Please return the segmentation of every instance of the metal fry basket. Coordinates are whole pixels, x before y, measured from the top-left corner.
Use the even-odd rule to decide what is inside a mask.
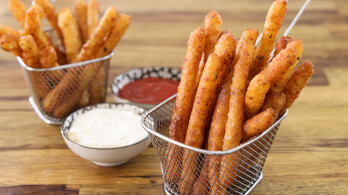
[[[72,64],[63,65],[51,68],[34,68],[28,67],[20,57],[16,57],[21,66],[26,82],[31,94],[29,98],[29,101],[36,113],[42,120],[48,124],[60,125],[68,114],[82,107],[97,103],[105,102],[110,60],[114,54],[113,52],[108,55],[101,58],[90,60]],[[48,93],[57,87],[67,73],[73,76],[70,83],[65,83],[65,93],[61,93],[58,97],[54,98],[63,105],[71,107],[67,111],[57,114],[56,111],[63,108],[60,104],[55,107],[53,111],[47,112],[43,106],[43,102]],[[87,78],[82,72],[86,69],[91,70],[88,74],[92,77]],[[75,93],[74,97],[78,97],[79,101],[73,102],[71,96]],[[89,101],[92,95],[94,98],[93,102]],[[56,104],[56,102],[51,102],[52,104]],[[74,105],[69,105],[70,103]]]
[[[167,194],[180,194],[179,185],[184,186],[185,191],[190,193],[195,192],[199,194],[208,194],[214,188],[215,192],[221,194],[225,193],[230,194],[249,194],[262,179],[262,171],[266,158],[281,122],[287,114],[287,112],[267,130],[260,135],[247,142],[241,144],[240,146],[228,151],[210,151],[191,147],[176,141],[169,138],[169,128],[175,102],[176,94],[145,114],[142,119],[142,125],[151,137],[152,143],[159,157],[164,181],[164,189]],[[183,168],[191,165],[193,172],[187,175],[182,174]],[[209,174],[213,169],[215,173],[224,173],[222,178]],[[172,166],[177,165],[178,169],[174,174]],[[175,150],[175,157],[170,153]],[[182,182],[187,181],[187,177],[191,177],[187,183]],[[222,164],[227,169],[222,169]]]

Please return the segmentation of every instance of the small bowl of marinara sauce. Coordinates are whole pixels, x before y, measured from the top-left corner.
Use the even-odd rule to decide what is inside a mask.
[[[112,84],[112,91],[117,103],[124,103],[133,104],[141,107],[148,110],[175,94],[177,93],[177,89],[180,81],[181,75],[181,70],[176,68],[164,67],[146,67],[144,68],[136,68],[120,74],[115,77]]]

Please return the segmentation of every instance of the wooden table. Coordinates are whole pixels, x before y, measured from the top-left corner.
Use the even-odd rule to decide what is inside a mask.
[[[303,59],[311,59],[315,65],[315,74],[310,82],[310,86],[305,89],[281,126],[263,170],[264,178],[254,191],[253,194],[344,194],[348,192],[348,99],[348,69],[347,65],[348,55],[348,3],[344,0],[313,0],[291,34],[294,38],[303,40],[305,49]],[[20,67],[13,56],[1,50],[0,58],[0,194],[33,194],[37,193],[70,194],[163,194],[162,179],[158,158],[153,148],[149,148],[139,156],[122,166],[106,168],[97,166],[77,156],[67,148],[60,134],[60,127],[47,125],[36,116],[28,101],[29,91],[24,81]],[[133,15],[132,24],[117,48],[116,53],[112,60],[109,83],[119,73],[134,67],[151,66],[164,66],[181,67],[186,50],[186,42],[190,32],[199,26],[203,26],[204,17],[209,10],[215,9],[219,11],[224,21],[222,28],[232,30],[238,37],[246,27],[262,29],[265,15],[272,0],[249,0],[245,1],[229,0],[211,1],[161,0],[139,1],[135,0],[121,1],[109,1],[103,0],[100,5],[103,10],[112,3],[119,11]],[[7,1],[3,0],[0,8],[1,24],[19,27],[5,5]],[[286,27],[304,1],[300,0],[290,0],[288,12],[284,23]],[[61,0],[57,2],[58,8],[71,5],[68,0]],[[114,101],[109,89],[108,102]]]

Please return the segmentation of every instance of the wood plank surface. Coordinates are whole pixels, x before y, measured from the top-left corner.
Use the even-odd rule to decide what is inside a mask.
[[[346,194],[348,190],[348,76],[348,2],[344,0],[313,0],[291,33],[294,38],[303,40],[305,48],[303,58],[312,60],[315,65],[315,73],[308,87],[303,92],[292,108],[280,128],[267,159],[263,171],[264,178],[251,194]],[[0,194],[164,194],[162,177],[158,158],[155,150],[151,147],[129,162],[119,167],[99,167],[77,156],[67,148],[60,134],[60,127],[47,125],[36,116],[28,101],[29,91],[24,80],[21,69],[15,58],[10,54],[0,50]],[[230,30],[238,37],[246,27],[256,28],[261,31],[267,10],[273,0],[221,0],[217,1],[157,0],[141,1],[137,0],[117,1],[100,0],[101,9],[105,10],[109,5],[115,6],[119,11],[132,15],[132,24],[121,41],[111,62],[107,102],[114,102],[110,89],[111,81],[117,74],[136,67],[162,66],[181,67],[186,50],[186,44],[190,32],[203,24],[205,15],[212,9],[219,11],[223,20],[223,29]],[[1,24],[18,28],[21,26],[14,20],[7,7],[7,0],[2,0],[0,9]],[[305,0],[289,0],[288,12],[281,32],[283,32]],[[57,0],[57,10],[67,6],[73,8],[71,0]],[[29,6],[30,1],[23,1]]]

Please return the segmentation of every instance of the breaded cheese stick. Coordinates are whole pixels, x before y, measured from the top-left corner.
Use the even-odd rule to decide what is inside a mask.
[[[249,75],[248,80],[250,80],[262,70],[266,67],[270,58],[270,55],[273,49],[275,40],[277,36],[277,34],[282,24],[282,21],[285,15],[287,8],[287,0],[275,0],[269,9],[267,14],[266,19],[264,26],[264,30],[262,34],[261,40],[256,50],[255,56],[255,60],[251,67]]]
[[[205,40],[206,36],[204,31],[201,27],[192,32],[187,44],[187,51],[182,68],[182,75],[180,83],[178,87],[178,91],[175,103],[173,114],[171,121],[170,129],[169,133],[171,139],[184,143],[187,129],[192,108],[195,94],[196,94],[196,79],[197,77],[199,64],[204,50]],[[180,178],[180,174],[179,169],[181,161],[182,156],[181,155],[180,149],[173,145],[169,144],[168,149],[169,149],[166,166],[167,171],[165,175],[169,181],[176,182]]]
[[[63,35],[64,39],[64,45],[67,61],[69,63],[73,62],[76,59],[77,55],[80,51],[82,45],[81,38],[77,22],[75,18],[73,13],[70,8],[64,8],[59,12],[58,17],[58,25]]]
[[[209,118],[210,110],[212,110],[215,103],[216,99],[214,101],[214,94],[217,88],[222,82],[218,83],[218,80],[222,81],[223,80],[218,78],[220,72],[224,68],[224,64],[219,56],[214,53],[211,53],[208,59],[205,67],[198,87],[193,106],[188,126],[185,140],[185,144],[193,147],[200,148],[203,144],[205,133],[204,131],[209,124]],[[196,163],[198,156],[194,154],[194,152],[190,150],[184,150],[183,159],[186,159],[186,162],[183,162],[183,168],[181,174],[181,180],[179,184],[179,191],[183,194],[192,193],[192,187],[195,181]]]
[[[229,150],[239,145],[242,138],[242,124],[244,112],[244,101],[248,75],[250,67],[252,63],[254,58],[255,48],[254,44],[258,33],[257,30],[250,29],[246,29],[241,36],[240,41],[244,42],[239,49],[240,55],[238,56],[239,58],[235,66],[234,73],[231,86],[229,108],[228,116],[227,118],[225,134],[223,142],[223,150]],[[235,172],[237,164],[238,158],[236,158],[237,154],[229,154],[231,155],[226,155],[222,158],[219,179],[224,186],[228,186],[232,183],[234,183],[237,176]],[[251,40],[250,42],[245,41],[246,39]]]

